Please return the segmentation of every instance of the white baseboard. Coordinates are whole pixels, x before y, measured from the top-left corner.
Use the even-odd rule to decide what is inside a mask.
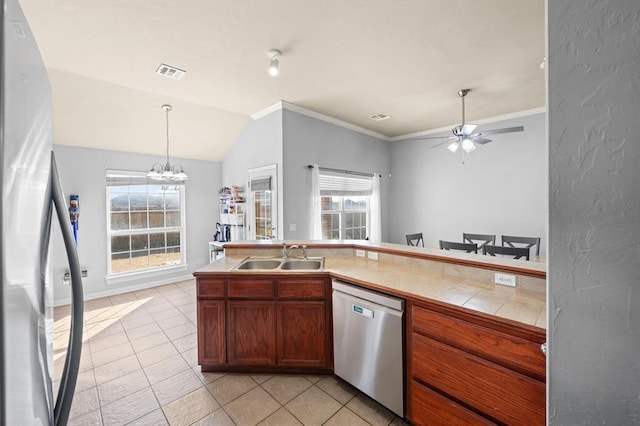
[[[135,285],[115,288],[99,292],[91,293],[84,293],[84,301],[96,299],[145,289],[180,282],[195,279],[191,272],[180,276],[173,276],[169,278],[155,280]],[[55,300],[52,306],[57,307],[71,304],[71,297]]]

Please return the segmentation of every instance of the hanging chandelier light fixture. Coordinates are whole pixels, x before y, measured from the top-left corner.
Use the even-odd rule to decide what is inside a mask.
[[[181,165],[171,165],[169,161],[169,122],[168,113],[172,110],[172,106],[165,103],[162,107],[166,115],[166,164],[162,165],[161,163],[155,163],[147,175],[148,178],[159,181],[168,182],[183,182],[189,180],[188,176],[184,171]]]

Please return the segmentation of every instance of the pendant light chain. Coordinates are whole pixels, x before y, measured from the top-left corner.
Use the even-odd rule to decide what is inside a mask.
[[[169,158],[169,112],[172,108],[170,105],[166,104],[161,107],[165,110],[166,116],[166,141],[167,139],[166,148],[166,156],[167,160],[166,161],[167,168],[168,168],[170,167]]]
[[[167,164],[169,164],[169,121],[168,114],[169,116],[169,111],[167,108],[166,113],[166,140],[167,138],[166,150]]]
[[[164,104],[161,108],[165,111],[166,123],[166,164],[164,165],[157,163],[152,166],[151,170],[146,176],[151,179],[166,182],[184,182],[189,179],[187,175],[184,171],[181,165],[177,164],[172,166],[169,161],[169,146],[170,142],[169,137],[169,113],[172,109],[172,106],[168,104]]]

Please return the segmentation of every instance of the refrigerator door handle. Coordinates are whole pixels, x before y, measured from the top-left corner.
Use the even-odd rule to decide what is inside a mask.
[[[82,346],[83,322],[83,294],[81,272],[74,239],[67,211],[66,204],[57,169],[54,155],[52,151],[51,164],[51,174],[50,178],[52,199],[59,220],[70,269],[72,299],[71,316],[71,326],[68,347],[54,412],[54,424],[62,426],[67,424],[76,385],[79,368]]]

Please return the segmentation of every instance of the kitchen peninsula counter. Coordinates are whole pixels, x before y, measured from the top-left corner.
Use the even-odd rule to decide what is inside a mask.
[[[236,269],[246,258],[283,258],[282,241],[226,243],[224,257],[196,271],[198,298],[198,356],[202,371],[265,373],[333,374],[332,278],[405,299],[404,355],[405,373],[405,416],[413,424],[545,424],[546,360],[540,346],[546,339],[546,274],[544,262],[522,261],[388,244],[361,242],[323,242],[287,241],[291,258],[301,258],[301,246],[305,244],[308,257],[324,257],[322,270]],[[494,284],[497,273],[509,275],[516,283],[515,287]]]
[[[344,243],[342,248],[338,243],[326,243],[293,241],[286,244],[308,245],[309,256],[321,256],[325,258],[324,269],[319,271],[234,270],[246,257],[281,257],[281,242],[274,242],[270,244],[250,242],[228,243],[225,249],[228,255],[198,270],[194,275],[199,276],[226,274],[257,276],[267,273],[297,276],[313,273],[324,273],[334,278],[347,281],[386,293],[402,297],[443,303],[541,328],[546,330],[545,281],[545,262],[525,261],[496,258],[481,255],[444,253],[438,250],[399,246],[392,244],[358,244]],[[495,272],[516,275],[516,288],[494,284]],[[355,250],[371,251],[378,248],[378,261],[355,256]]]

